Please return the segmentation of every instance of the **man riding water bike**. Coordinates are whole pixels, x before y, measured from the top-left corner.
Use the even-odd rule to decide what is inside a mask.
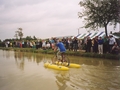
[[[56,52],[59,48],[59,50],[61,54],[62,59],[61,62],[64,62],[64,55],[66,51],[66,49],[64,45],[60,39],[58,39],[55,46],[54,51]]]

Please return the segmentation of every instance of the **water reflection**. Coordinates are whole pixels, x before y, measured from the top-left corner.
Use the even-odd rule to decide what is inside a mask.
[[[17,67],[21,69],[22,70],[24,70],[24,64],[25,66],[24,62],[25,64],[25,60],[28,60],[28,62],[33,62],[37,63],[38,66],[40,62],[44,59],[45,59],[43,56],[37,55],[34,53],[18,52],[15,52],[14,55],[15,60]]]
[[[38,54],[25,52],[2,51],[0,49],[0,90],[120,90],[120,64],[119,60],[111,60],[95,58],[89,58],[81,57],[69,56],[70,59],[72,63],[76,63],[81,65],[83,67],[79,68],[70,68],[70,70],[68,71],[60,71],[54,70],[47,68],[44,67],[44,60],[51,60],[53,56],[53,55],[42,54]],[[16,67],[17,65],[17,69]]]
[[[81,57],[69,56],[71,63],[76,63],[82,65],[92,65],[102,67],[106,66],[104,67],[116,66],[120,66],[120,61],[118,60],[109,60],[105,59],[93,58],[87,58],[83,57],[85,58]],[[15,61],[16,59],[16,65],[17,63],[20,68],[21,66],[21,69],[24,69],[24,61],[25,59],[29,61],[30,62],[36,62],[38,66],[39,64],[40,63],[44,61],[44,60],[49,61],[51,61],[53,57],[53,55],[45,55],[32,53],[20,52],[15,52],[14,55]],[[10,57],[10,53],[8,50],[6,53],[6,57],[9,58]]]
[[[75,57],[73,57],[69,56],[71,62],[73,63],[77,63],[81,65],[84,65],[82,64],[87,65],[92,65],[101,67],[105,66],[105,67],[109,66],[107,67],[114,66],[120,66],[120,60],[112,60],[104,59],[96,58],[92,58],[78,57],[73,56]]]
[[[3,57],[5,57],[9,59],[11,55],[11,54],[9,50],[8,51],[7,50],[4,50],[2,51],[3,53],[1,54]],[[1,50],[0,50],[1,51]]]
[[[14,56],[16,65],[18,65],[16,66],[22,70],[24,70],[24,62],[25,64],[24,59],[25,58],[23,53],[19,52],[21,53],[17,53],[15,52]]]
[[[55,78],[56,76],[56,81],[55,81],[58,87],[58,90],[66,90],[68,86],[67,83],[68,80],[69,82],[70,78],[68,72],[62,71],[64,72],[60,71],[58,73],[57,71]]]

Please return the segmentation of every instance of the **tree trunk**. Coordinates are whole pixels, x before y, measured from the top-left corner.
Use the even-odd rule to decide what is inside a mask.
[[[107,29],[107,25],[105,25],[105,32],[106,36],[108,36]]]

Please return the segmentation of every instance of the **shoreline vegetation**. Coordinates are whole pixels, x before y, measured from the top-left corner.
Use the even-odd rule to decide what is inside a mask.
[[[85,53],[85,51],[83,50],[75,52],[73,51],[66,51],[66,55],[70,56],[69,55],[75,56],[86,57],[96,58],[100,58],[112,60],[119,60],[120,59],[120,55],[115,55],[107,53],[109,54],[103,54],[91,53],[93,52],[89,53]],[[7,47],[9,48],[4,47],[0,47],[1,50],[10,50],[14,51],[27,52],[37,53],[48,54],[54,54],[55,53],[52,49],[48,49],[44,50],[42,49],[28,48],[15,48]]]

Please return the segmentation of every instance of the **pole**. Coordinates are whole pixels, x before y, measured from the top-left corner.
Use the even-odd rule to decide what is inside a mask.
[[[79,31],[79,27],[78,30],[78,36],[80,34]]]
[[[79,28],[78,30],[78,36],[79,34]]]

